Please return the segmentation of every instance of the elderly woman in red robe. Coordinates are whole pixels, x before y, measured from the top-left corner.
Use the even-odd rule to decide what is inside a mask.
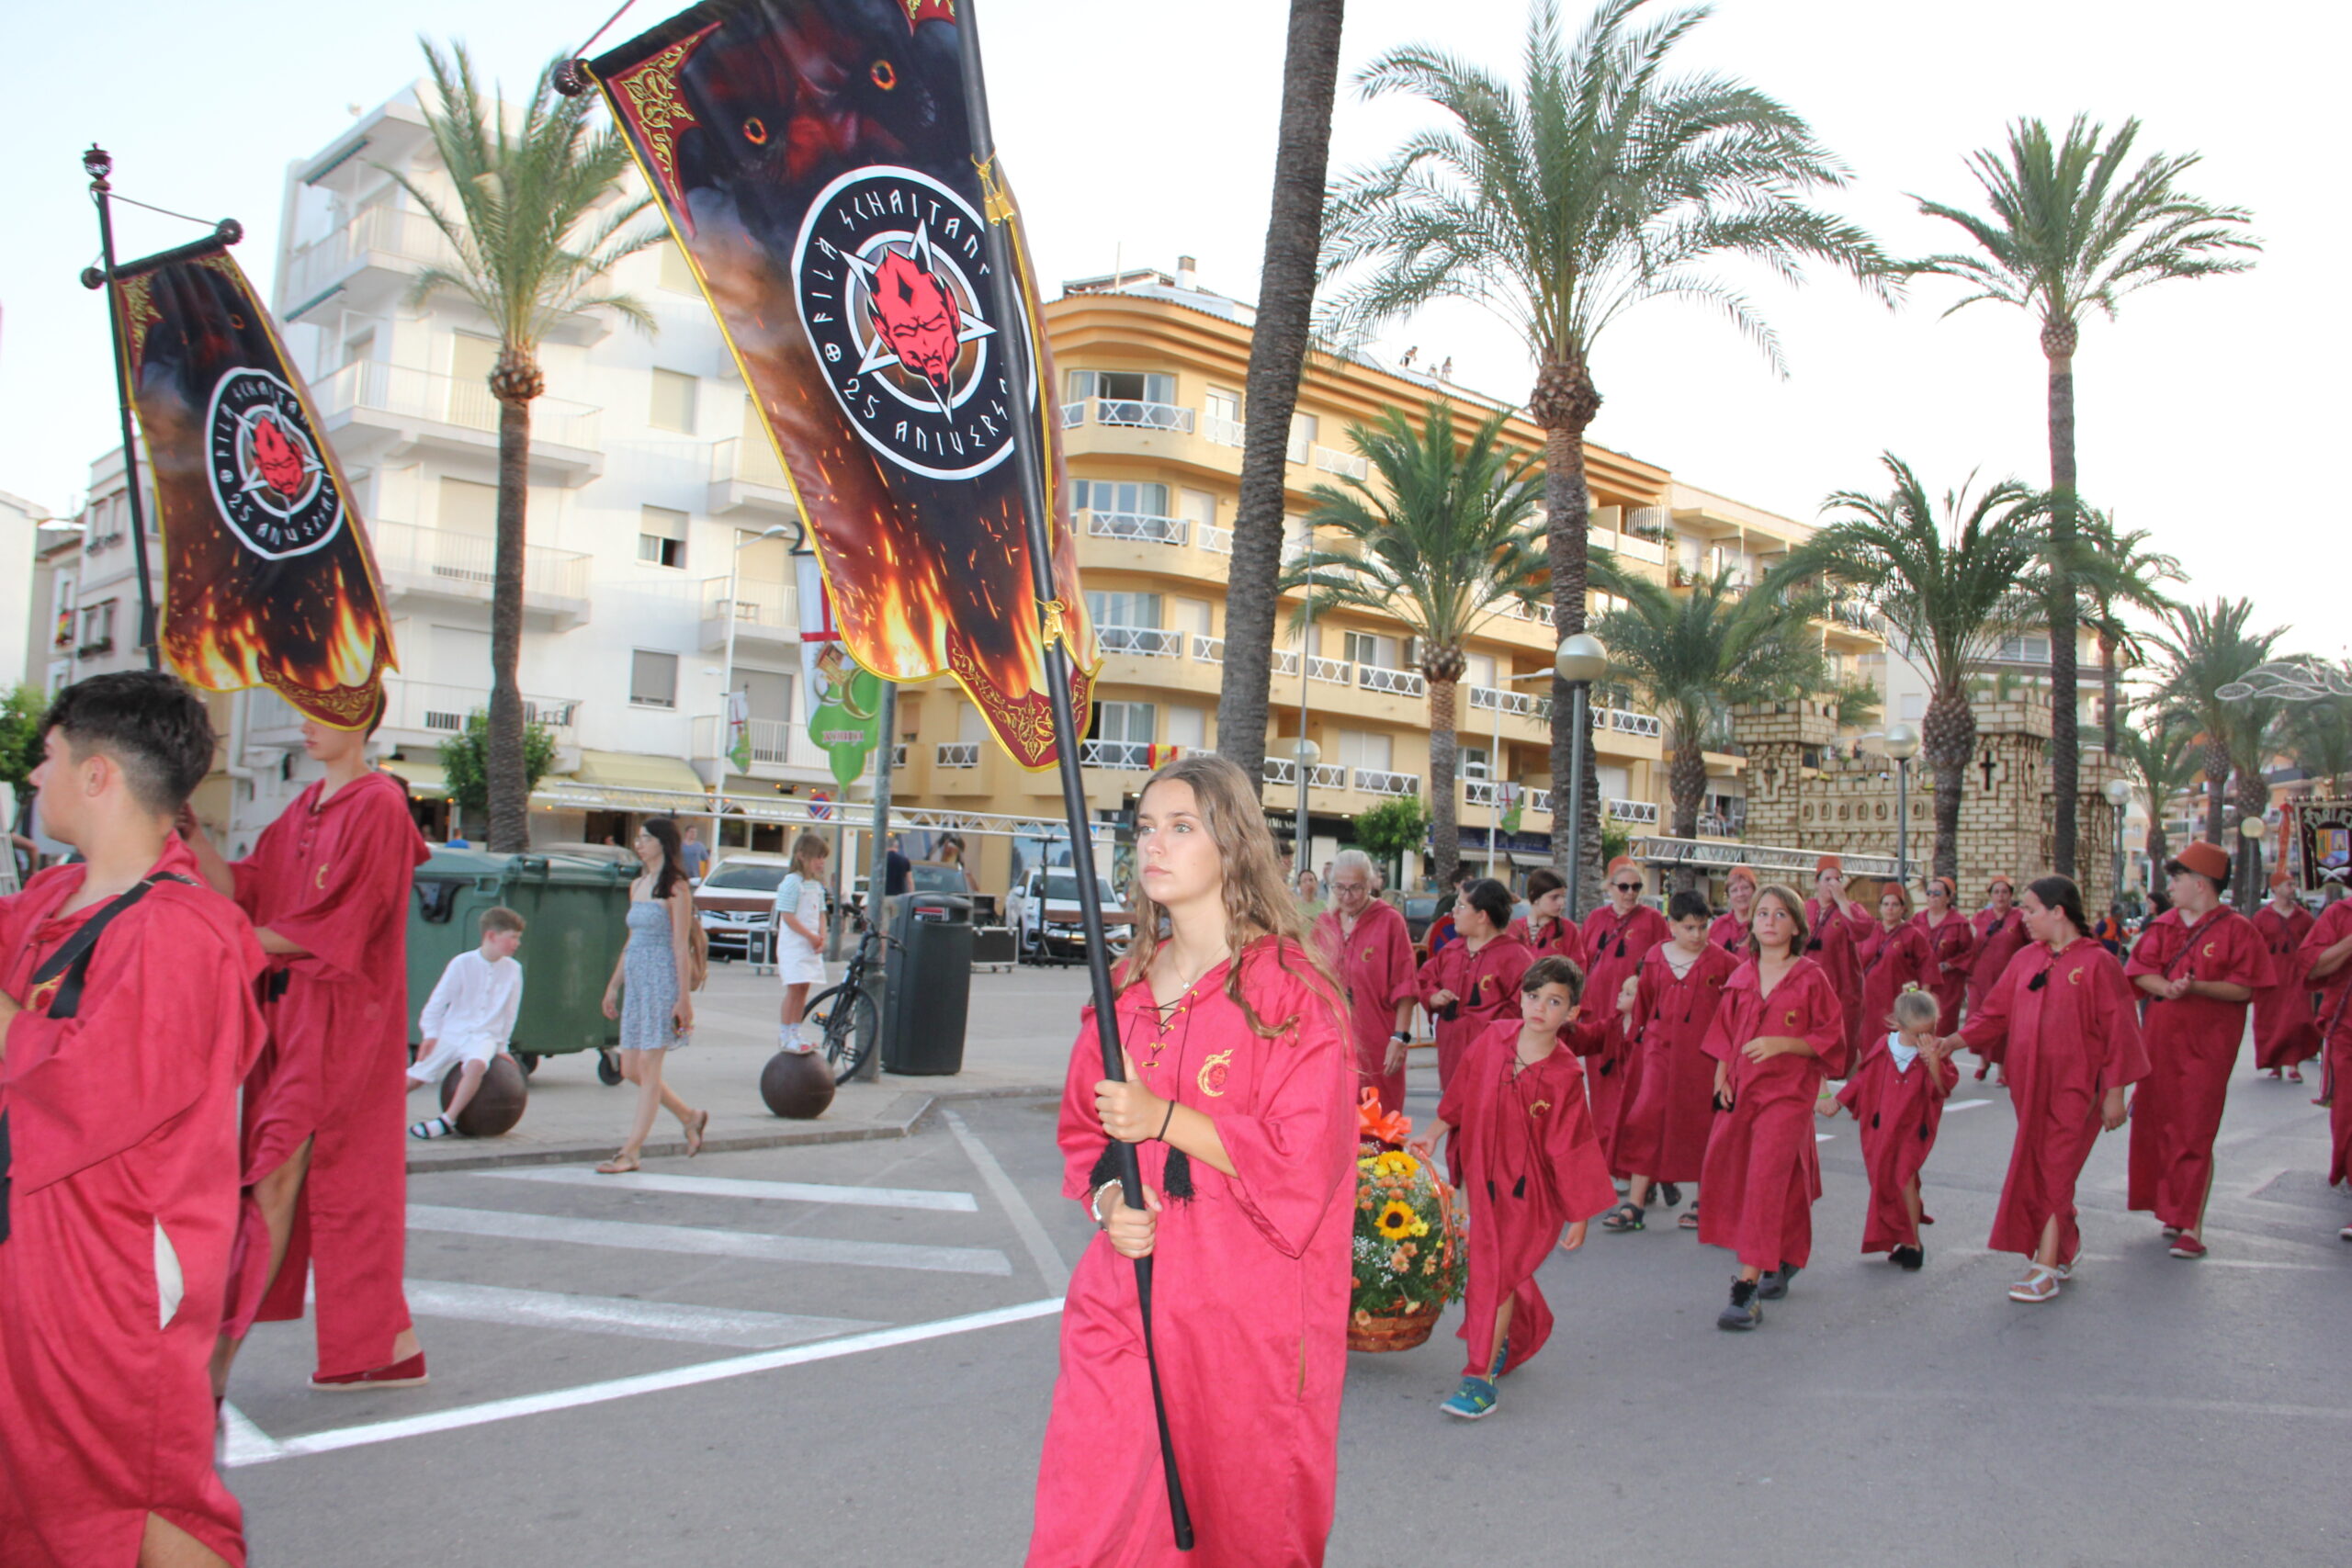
[[[1589,1059],[1586,1066],[1593,1118],[1613,1178],[1629,1177],[1616,1146],[1623,1114],[1636,1093],[1639,1059],[1614,1002],[1626,980],[1636,976],[1648,951],[1672,935],[1663,914],[1642,902],[1646,881],[1642,866],[1629,857],[1618,857],[1606,870],[1607,900],[1586,917],[1583,931],[1588,955],[1587,993],[1597,999],[1586,1029],[1574,1043]]]
[[[2025,929],[2022,913],[2016,907],[2014,882],[2005,874],[1996,874],[1988,884],[1986,906],[1971,918],[1978,946],[1971,962],[1965,997],[1966,1010],[1972,1014],[2000,978],[2011,959],[2031,940]],[[1981,1057],[1973,1077],[1981,1080],[1999,1064],[1999,1044],[1990,1047],[1992,1055]]]
[[[1516,1017],[1519,981],[1535,955],[1507,931],[1512,907],[1510,894],[1498,880],[1476,877],[1464,886],[1453,910],[1458,938],[1435,951],[1422,964],[1416,978],[1417,996],[1433,1018],[1441,1092],[1448,1083],[1470,1043],[1494,1023]]]
[[[1374,1088],[1384,1111],[1402,1112],[1409,1030],[1416,999],[1417,957],[1404,916],[1393,906],[1373,897],[1373,863],[1362,851],[1343,850],[1333,858],[1327,870],[1331,905],[1317,918],[1313,930],[1318,951],[1339,976],[1349,1001],[1349,1020],[1360,1088]]]
[[[1713,1123],[1714,1064],[1702,1047],[1738,961],[1708,939],[1708,907],[1702,895],[1684,890],[1672,896],[1668,911],[1673,939],[1651,947],[1636,976],[1621,988],[1617,1009],[1640,1056],[1636,1092],[1623,1117],[1617,1148],[1631,1173],[1626,1201],[1601,1220],[1604,1230],[1620,1233],[1645,1230],[1645,1212],[1653,1183],[1669,1209],[1680,1201],[1680,1183],[1699,1181]],[[1696,1199],[1677,1223],[1681,1229],[1698,1229]]]
[[[2009,1288],[2010,1299],[2030,1304],[2051,1301],[2073,1273],[2081,1246],[2075,1196],[2077,1180],[2100,1133],[2123,1125],[2127,1087],[2148,1074],[2133,992],[2119,962],[2092,937],[2077,887],[2069,878],[2052,875],[2030,883],[2020,906],[2031,940],[1948,1043],[1978,1052],[2004,1046],[2005,1075],[2018,1122],[2015,1141],[1988,1245],[1994,1250],[2024,1253],[2028,1273]]]
[[[1777,884],[1759,890],[1748,958],[1733,976],[1702,1048],[1717,1063],[1714,1092],[1719,1107],[1701,1179],[1706,1197],[1698,1236],[1702,1243],[1732,1248],[1741,1265],[1718,1325],[1728,1330],[1751,1330],[1762,1322],[1762,1301],[1781,1299],[1811,1254],[1810,1208],[1822,1190],[1812,1121],[1824,1077],[1845,1076],[1846,1028],[1843,1006],[1821,965],[1804,955],[1808,934],[1797,894]]]
[[[1087,1207],[1102,1231],[1074,1269],[1062,1319],[1058,1376],[1041,1461],[1028,1562],[1034,1568],[1152,1564],[1202,1568],[1320,1565],[1333,1516],[1354,1212],[1355,1060],[1336,987],[1306,942],[1250,779],[1227,760],[1202,753],[1170,762],[1147,781],[1136,809],[1136,938],[1120,966],[1116,1024],[1126,1060],[1125,1081],[1106,1079],[1091,1012],[1074,1046],[1058,1126],[1067,1196]],[[1164,1484],[1132,1258],[1155,1259],[1154,1342],[1172,1444],[1198,1540],[1193,1551],[1177,1551]],[[1137,1145],[1145,1204],[1131,1208],[1113,1170],[1112,1140]]]
[[[2255,998],[2255,1033],[2256,1070],[2267,1070],[2273,1077],[2301,1082],[2301,1063],[2319,1054],[2320,1044],[2312,1010],[2307,961],[2299,953],[2317,921],[2295,891],[2293,878],[2281,870],[2270,878],[2270,899],[2250,917],[2272,960],[2278,982],[2256,992]]]
[[[1707,940],[1737,960],[1746,957],[1749,925],[1758,881],[1755,869],[1744,863],[1733,866],[1725,874],[1727,910],[1714,917],[1707,934]]]

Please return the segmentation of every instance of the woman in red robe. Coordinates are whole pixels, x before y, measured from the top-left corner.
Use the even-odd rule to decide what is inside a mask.
[[[1987,886],[1987,906],[1971,918],[1978,946],[1971,963],[1965,998],[1968,1012],[1972,1014],[2006,971],[2008,962],[2031,940],[2025,929],[2022,915],[2016,908],[2014,884],[2006,874],[1996,874]],[[1988,1070],[1998,1066],[2000,1044],[1995,1043],[1990,1056],[1981,1056],[1973,1077],[1984,1080]]]
[[[1993,1250],[2020,1252],[2029,1258],[2029,1272],[2010,1289],[2011,1299],[2030,1303],[2049,1301],[2072,1274],[2081,1246],[2075,1196],[2076,1182],[2100,1133],[2120,1127],[2126,1113],[2125,1089],[2149,1072],[2132,991],[2120,964],[2092,937],[2077,888],[2070,879],[2052,875],[2030,883],[2020,906],[2031,940],[1948,1043],[1978,1052],[2004,1046],[2004,1071],[2017,1119],[2015,1141],[1988,1245]]]
[[[1745,863],[1732,866],[1725,878],[1728,910],[1715,917],[1708,931],[1708,942],[1720,948],[1737,961],[1746,958],[1754,900],[1758,886],[1757,873]]]
[[[1627,1199],[1601,1221],[1604,1229],[1618,1233],[1645,1229],[1645,1211],[1653,1181],[1668,1208],[1679,1202],[1679,1184],[1700,1179],[1713,1117],[1713,1062],[1701,1048],[1738,961],[1708,939],[1708,907],[1702,895],[1687,891],[1675,894],[1668,906],[1672,939],[1650,948],[1635,978],[1619,993],[1618,1010],[1640,1056],[1637,1089],[1621,1126],[1618,1152],[1631,1172]],[[1698,1228],[1696,1199],[1677,1224],[1683,1229]]]
[[[1806,901],[1802,914],[1807,932],[1804,953],[1822,968],[1844,1010],[1849,1032],[1844,1059],[1851,1064],[1862,1036],[1858,1023],[1861,1009],[1860,945],[1878,928],[1871,914],[1847,894],[1848,882],[1838,855],[1824,855],[1817,859],[1814,897]]]
[[[1402,1113],[1409,1031],[1416,997],[1417,958],[1405,919],[1394,906],[1373,897],[1371,860],[1360,851],[1342,850],[1327,867],[1332,903],[1316,920],[1313,932],[1320,953],[1339,976],[1349,1001],[1349,1019],[1359,1086],[1375,1089],[1383,1111]]]
[[[2250,918],[2270,954],[2278,983],[2257,991],[2255,998],[2256,1068],[2268,1070],[2273,1077],[2301,1082],[2301,1062],[2318,1055],[2320,1046],[2312,1009],[2307,961],[2300,957],[2301,947],[2317,922],[2295,891],[2292,877],[2281,871],[2271,877],[2271,898]]]
[[[1884,1252],[1901,1268],[1914,1272],[1923,1266],[1921,1174],[1939,1131],[1945,1101],[1959,1076],[1936,1033],[1939,1011],[1932,994],[1914,987],[1899,993],[1890,1005],[1888,1028],[1872,1030],[1859,1065],[1825,1114],[1834,1116],[1841,1107],[1860,1124],[1860,1140],[1870,1181],[1870,1199],[1861,1247],[1863,1254]]]
[[[1148,780],[1136,807],[1136,939],[1120,966],[1116,1021],[1127,1062],[1125,1081],[1106,1080],[1091,1010],[1074,1044],[1058,1128],[1067,1196],[1088,1206],[1102,1230],[1073,1271],[1061,1325],[1059,1371],[1041,1461],[1027,1562],[1034,1568],[1310,1568],[1322,1562],[1334,1508],[1354,1212],[1355,1060],[1336,988],[1306,941],[1251,781],[1228,761],[1204,753],[1170,762]],[[1131,1258],[1155,1258],[1154,1341],[1170,1435],[1198,1542],[1189,1553],[1173,1545]],[[1111,1139],[1138,1145],[1146,1205],[1131,1209],[1111,1171]]]
[[[1623,1019],[1614,1005],[1625,981],[1636,976],[1648,951],[1672,935],[1664,915],[1641,901],[1646,885],[1642,866],[1628,857],[1618,857],[1607,869],[1608,901],[1589,914],[1582,927],[1589,961],[1585,993],[1597,999],[1576,1047],[1591,1058],[1585,1066],[1594,1122],[1613,1178],[1623,1179],[1629,1175],[1616,1146],[1623,1114],[1637,1092],[1638,1060]]]
[[[1511,897],[1499,881],[1477,877],[1464,885],[1453,912],[1459,935],[1422,963],[1416,980],[1417,994],[1433,1019],[1441,1093],[1447,1085],[1469,1043],[1493,1023],[1517,1016],[1518,983],[1535,955],[1505,931],[1511,918]]]
[[[1433,1159],[1436,1142],[1450,1133],[1447,1154],[1452,1177],[1469,1202],[1468,1277],[1460,1336],[1469,1351],[1460,1387],[1442,1407],[1458,1418],[1479,1419],[1496,1408],[1496,1381],[1534,1356],[1547,1341],[1555,1321],[1534,1276],[1555,1246],[1572,1252],[1583,1245],[1588,1223],[1615,1197],[1589,1119],[1578,1059],[1561,1040],[1580,1009],[1581,981],[1572,963],[1549,954],[1532,964],[1521,980],[1521,1019],[1494,1023],[1473,1043],[1430,1125],[1407,1146],[1420,1159]]]
[[[1525,892],[1531,914],[1511,920],[1505,932],[1522,942],[1534,956],[1557,955],[1577,965],[1581,974],[1589,965],[1581,928],[1565,915],[1566,893],[1565,879],[1547,867],[1530,873]]]
[[[1958,1029],[1966,984],[1977,946],[1977,936],[1971,920],[1956,908],[1956,884],[1949,876],[1932,875],[1926,882],[1926,908],[1913,919],[1927,938],[1931,961],[1922,984],[1937,999],[1940,1011],[1939,1034],[1950,1034]]]
[[[1716,1117],[1701,1178],[1706,1199],[1698,1234],[1702,1243],[1733,1248],[1741,1266],[1718,1326],[1747,1330],[1761,1323],[1760,1300],[1779,1300],[1810,1256],[1810,1205],[1821,1193],[1813,1115],[1824,1077],[1845,1076],[1846,1028],[1843,1007],[1822,965],[1803,955],[1808,936],[1797,894],[1776,884],[1758,892],[1749,958],[1733,976],[1702,1048],[1716,1062],[1715,1097],[1726,1112]]]
[[[2352,898],[2339,898],[2324,910],[2299,952],[2311,984],[2320,987],[2318,1020],[2326,1066],[2332,1152],[2328,1180],[2331,1187],[2352,1179]],[[2352,1241],[2352,1224],[2339,1233],[2344,1240]]]
[[[1928,989],[1926,982],[1932,962],[1928,935],[1912,916],[1908,891],[1900,883],[1887,883],[1879,897],[1880,922],[1857,951],[1861,971],[1860,998],[1849,1039],[1858,1065],[1865,1059],[1872,1043],[1881,1041],[1891,1027],[1894,999],[1906,989]]]

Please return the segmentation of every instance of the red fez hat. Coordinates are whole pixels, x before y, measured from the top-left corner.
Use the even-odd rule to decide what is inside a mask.
[[[1842,858],[1836,854],[1824,854],[1818,858],[1815,867],[1815,877],[1826,872],[1842,872]]]
[[[2230,873],[2229,856],[2218,846],[2205,841],[2194,841],[2188,844],[2174,857],[2167,869],[2179,869],[2206,877],[2219,887],[2227,882]]]
[[[1738,863],[1731,867],[1726,874],[1726,883],[1735,878],[1745,878],[1752,888],[1759,886],[1759,879],[1755,869],[1745,863]]]

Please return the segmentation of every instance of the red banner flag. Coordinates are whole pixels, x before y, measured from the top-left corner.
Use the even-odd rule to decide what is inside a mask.
[[[164,556],[164,589],[158,639],[164,658],[191,685],[220,693],[266,684],[308,717],[346,730],[372,723],[382,704],[381,674],[397,666],[374,559],[332,447],[323,438],[303,380],[293,371],[268,316],[232,256],[217,248],[119,270],[108,290],[123,336],[128,387],[153,477]]]
[[[1005,355],[1031,352],[1033,389],[1052,385],[1032,279],[1021,265],[1025,321],[996,320],[984,243],[986,222],[1012,213],[1001,188],[983,188],[967,127],[957,22],[949,0],[708,0],[588,65],[699,280],[742,371],[811,532],[842,635],[860,666],[896,682],[953,672],[1015,761],[1039,771],[1057,759],[1044,648],[1056,636],[1069,649],[1073,707],[1083,716],[1100,657],[1079,584],[1055,412],[1043,389],[1024,410],[1012,407]],[[1039,614],[1012,442],[1016,429],[1048,457],[1054,598]]]

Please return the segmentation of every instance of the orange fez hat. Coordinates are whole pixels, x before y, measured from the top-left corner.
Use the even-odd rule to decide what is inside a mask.
[[[1880,891],[1882,897],[1890,894],[1899,897],[1905,911],[1911,910],[1914,906],[1907,886],[1899,881],[1890,879],[1882,885]]]
[[[1640,863],[1630,856],[1622,855],[1611,860],[1604,870],[1604,879],[1613,877],[1619,870],[1630,868],[1638,873],[1643,873],[1644,869]]]
[[[1987,886],[1988,894],[1994,886],[2009,887],[2014,894],[2016,882],[2007,874],[1996,874],[1989,880]]]
[[[1842,872],[1842,858],[1836,854],[1824,854],[1816,860],[1815,872],[1816,877],[1824,872]]]
[[[2218,846],[2205,841],[2193,841],[2184,846],[2170,863],[2192,874],[2205,876],[2218,886],[2226,883],[2230,874],[2229,856]]]
[[[2293,880],[2290,874],[2283,870],[2275,871],[2269,880],[2269,886],[2273,888],[2290,886]]]
[[[1736,878],[1745,878],[1752,888],[1761,886],[1756,869],[1745,863],[1739,863],[1731,867],[1726,874],[1726,883]]]

